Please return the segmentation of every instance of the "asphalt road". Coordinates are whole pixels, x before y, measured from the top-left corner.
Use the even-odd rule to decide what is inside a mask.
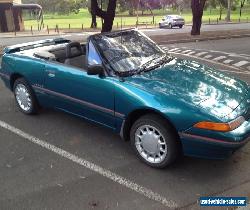
[[[54,38],[58,36],[41,36],[21,37],[7,38],[3,35],[0,34],[0,46],[6,46],[25,42],[41,40],[48,38]],[[206,31],[213,31],[232,30],[236,30],[249,29],[250,27],[250,23],[243,23],[239,24],[232,24],[212,25],[202,25],[202,26],[201,30],[205,32]],[[189,33],[191,30],[191,26],[187,25],[181,29],[178,28],[168,29],[169,28],[163,29],[156,28],[152,29],[143,29],[142,31],[146,34],[150,36],[157,35],[173,34],[173,35],[177,33]],[[59,35],[62,37],[68,38],[74,40],[84,40],[91,33],[86,32],[82,33],[71,33]]]
[[[233,71],[239,75],[250,74],[250,49],[246,43],[250,43],[250,37],[244,37],[246,38],[228,39],[196,42],[192,42],[188,43],[163,45],[162,46],[167,52],[172,54],[175,56],[179,56],[181,55],[191,59],[195,58],[200,60],[199,61],[212,63],[219,64],[224,71],[230,73]],[[232,69],[228,71],[227,69],[228,65]],[[241,72],[238,71],[241,70]]]
[[[212,50],[213,51],[221,51],[229,53],[240,54],[246,54],[249,58],[250,56],[250,37],[247,37],[243,38],[226,39],[218,40],[213,40],[197,42],[181,43],[171,44],[167,46],[174,47],[184,47],[192,49]]]
[[[230,24],[212,25],[202,25],[201,30],[202,31],[204,32],[209,31],[215,31],[232,30],[236,30],[249,29],[250,27],[250,23],[244,23],[240,24]],[[191,27],[190,25],[186,25],[188,26],[184,26],[181,30],[177,27],[172,29],[165,28],[167,29],[154,29],[142,30],[148,35],[160,35],[169,34],[184,33],[188,33],[191,31]]]
[[[158,170],[148,167],[139,161],[131,150],[129,142],[125,142],[109,130],[64,113],[43,109],[38,116],[26,116],[20,113],[15,105],[13,95],[3,87],[0,81],[0,122],[5,122],[19,129],[27,134],[25,138],[1,127],[0,130],[0,209],[109,209],[170,209],[176,206],[181,209],[198,209],[197,200],[200,196],[211,195],[246,196],[250,197],[250,143],[230,158],[222,161],[197,159],[185,157],[180,159],[175,165],[163,170]],[[214,49],[224,52],[233,52],[237,54],[247,53],[249,56],[249,40],[232,39],[220,41],[181,44],[177,47],[181,47]],[[226,69],[228,74],[241,78],[250,84],[250,75],[240,68],[237,73],[230,66],[226,67],[215,63],[210,64],[208,60],[199,60],[209,65],[214,66],[222,70]],[[111,176],[119,175],[134,183],[128,186],[123,182],[111,181],[111,177],[105,177],[102,170],[111,170]],[[151,198],[148,193],[137,193],[138,186],[151,191]],[[92,170],[85,166],[86,160],[94,164]],[[161,195],[165,202],[157,201],[153,195]],[[67,151],[69,156],[63,156],[62,150]],[[94,172],[96,165],[103,168]],[[39,138],[33,141],[31,137]],[[245,43],[239,45],[243,40]],[[74,159],[76,155],[78,159]],[[186,57],[188,56],[176,55]]]

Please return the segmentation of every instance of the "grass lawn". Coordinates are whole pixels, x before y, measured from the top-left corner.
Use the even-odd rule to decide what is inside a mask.
[[[91,18],[89,13],[87,9],[81,9],[77,15],[73,13],[68,15],[50,14],[44,14],[44,20],[45,28],[48,24],[49,28],[55,28],[57,24],[59,28],[69,28],[69,23],[71,28],[81,28],[83,23],[83,28],[89,28],[91,23]],[[122,24],[126,26],[135,26],[137,18],[136,16],[128,17],[128,13],[123,13],[124,17],[122,19],[120,14],[117,15],[114,22],[114,26],[120,25],[122,20]],[[210,11],[208,10],[204,12],[203,18],[203,22],[209,22],[209,17],[212,22],[216,22],[219,17],[219,10],[214,9]],[[160,21],[164,15],[171,14],[179,14],[176,12],[171,10],[167,11],[159,10],[154,10],[156,24]],[[250,23],[250,5],[247,5],[243,10],[241,20],[242,21],[246,22],[248,17]],[[25,28],[28,30],[32,26],[35,30],[38,24],[36,20],[28,20],[27,15],[26,17],[25,24]],[[186,23],[192,23],[192,16],[191,11],[185,11],[181,14],[185,19]],[[139,22],[152,22],[153,18],[151,15],[147,15],[143,16],[139,15]],[[237,11],[232,11],[231,17],[232,21],[239,21],[239,10],[235,10]],[[226,10],[223,10],[222,16],[222,20],[224,20],[226,15]],[[101,27],[101,21],[98,17],[98,26]]]

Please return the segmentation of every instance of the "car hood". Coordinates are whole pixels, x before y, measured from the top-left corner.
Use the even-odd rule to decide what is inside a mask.
[[[131,77],[127,78],[127,82],[159,97],[167,97],[171,100],[183,101],[183,103],[187,103],[192,106],[195,106],[217,117],[224,117],[230,114],[235,109],[236,109],[246,96],[248,92],[248,86],[244,82],[223,74],[211,68],[193,61],[178,59],[173,59],[172,61],[160,68],[148,72],[144,72],[139,75],[135,75]]]

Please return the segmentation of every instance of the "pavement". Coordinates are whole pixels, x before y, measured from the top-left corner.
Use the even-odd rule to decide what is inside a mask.
[[[250,143],[235,153],[232,157],[222,161],[198,159],[186,157],[180,159],[177,163],[163,170],[153,169],[140,162],[134,154],[128,142],[124,142],[110,130],[88,122],[70,115],[52,110],[42,109],[39,115],[31,116],[24,115],[19,112],[14,102],[13,94],[4,88],[3,83],[0,82],[0,170],[1,177],[0,182],[0,209],[7,209],[99,209],[148,209],[175,209],[192,210],[201,209],[197,202],[200,196],[250,196]],[[185,43],[167,44],[161,45],[175,56],[187,59],[193,59],[216,68],[225,73],[239,78],[250,84],[250,77],[247,64],[235,67],[235,64],[250,58],[250,47],[245,43],[250,43],[250,37]],[[221,56],[226,56],[222,60],[213,60]],[[206,54],[213,57],[205,59]],[[230,59],[234,62],[223,63]]]

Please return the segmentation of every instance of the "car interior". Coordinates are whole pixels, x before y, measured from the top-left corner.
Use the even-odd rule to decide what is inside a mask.
[[[39,51],[34,54],[34,56],[35,56],[42,59],[53,61],[55,61],[83,69],[86,69],[87,65],[86,64],[86,44],[81,44],[78,42],[71,42],[66,45],[67,46],[63,45],[54,47],[53,48],[46,51]]]

